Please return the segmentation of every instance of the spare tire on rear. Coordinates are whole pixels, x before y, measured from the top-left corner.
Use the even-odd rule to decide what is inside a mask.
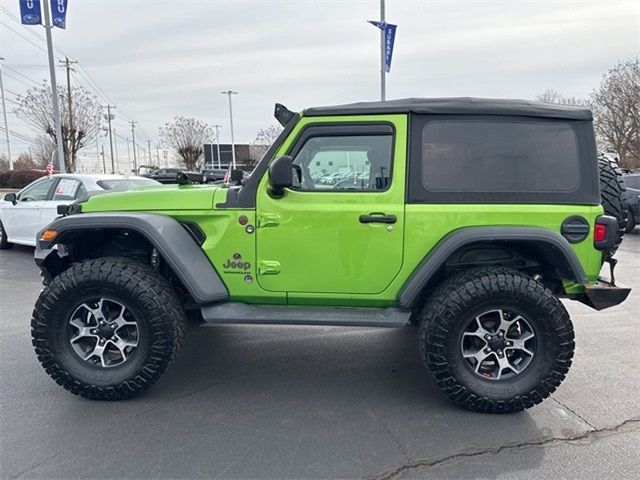
[[[626,190],[621,169],[615,161],[608,158],[602,153],[598,157],[601,197],[601,201],[605,214],[616,218],[618,222],[618,228],[615,245],[609,252],[612,255],[617,249],[622,240],[627,224],[628,207],[626,195]]]

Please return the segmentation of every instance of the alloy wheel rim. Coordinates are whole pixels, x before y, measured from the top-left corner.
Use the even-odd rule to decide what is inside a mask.
[[[493,309],[480,314],[470,321],[464,330],[460,344],[461,352],[466,364],[471,368],[476,375],[488,380],[504,380],[518,376],[531,364],[537,349],[537,340],[535,332],[527,319],[515,311],[503,309]]]
[[[105,297],[101,297],[81,303],[71,315],[68,322],[68,339],[75,353],[83,360],[94,366],[102,368],[110,368],[124,364],[135,352],[139,342],[139,326],[137,320],[133,314],[126,306],[119,302]]]

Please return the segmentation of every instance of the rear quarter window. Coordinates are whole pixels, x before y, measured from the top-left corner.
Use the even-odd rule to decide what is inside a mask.
[[[459,116],[417,115],[412,117],[408,190],[408,200],[412,203],[582,203],[597,204],[599,200],[597,181],[597,160],[591,122],[576,122],[571,120],[488,115],[476,116]]]
[[[535,192],[560,191],[569,192],[575,190],[579,181],[579,155],[575,131],[568,125],[560,123],[543,123],[487,121],[431,121],[422,130],[422,183],[426,189],[434,191],[475,192]]]

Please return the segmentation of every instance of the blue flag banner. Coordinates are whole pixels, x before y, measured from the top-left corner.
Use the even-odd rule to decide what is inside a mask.
[[[50,0],[51,4],[52,22],[53,26],[58,28],[65,29],[66,25],[66,16],[68,4],[68,0]]]
[[[19,4],[20,6],[20,13],[21,23],[25,25],[37,25],[41,24],[42,17],[41,10],[40,0],[20,0]]]
[[[397,25],[385,22],[373,21],[367,21],[370,23],[380,29],[384,31],[384,56],[385,70],[387,73],[390,72],[393,50],[395,40]]]

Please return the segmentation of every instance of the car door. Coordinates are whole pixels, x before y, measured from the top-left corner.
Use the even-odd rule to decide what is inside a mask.
[[[374,123],[312,124],[303,129],[287,153],[293,157],[294,166],[301,180],[280,198],[270,196],[267,178],[261,182],[257,195],[257,261],[259,286],[266,290],[288,292],[289,303],[312,299],[314,294],[334,294],[346,298],[355,294],[376,294],[384,291],[398,273],[402,265],[404,213],[404,170],[405,140],[398,142],[395,137],[398,127],[406,132],[406,119],[402,116],[394,116],[399,125],[382,120]],[[322,174],[338,176],[354,180],[333,184],[324,184]]]
[[[34,182],[19,192],[16,205],[7,207],[5,211],[5,229],[7,233],[8,240],[13,242],[35,246],[35,236],[40,228],[41,222],[41,210],[43,205],[50,196],[51,190],[56,180],[52,177],[45,177]]]
[[[58,205],[68,205],[77,199],[79,195],[84,189],[80,180],[75,178],[63,177],[59,177],[57,184],[54,186],[52,195],[50,199],[43,202],[41,210],[40,230],[50,223],[58,216],[57,209]]]

